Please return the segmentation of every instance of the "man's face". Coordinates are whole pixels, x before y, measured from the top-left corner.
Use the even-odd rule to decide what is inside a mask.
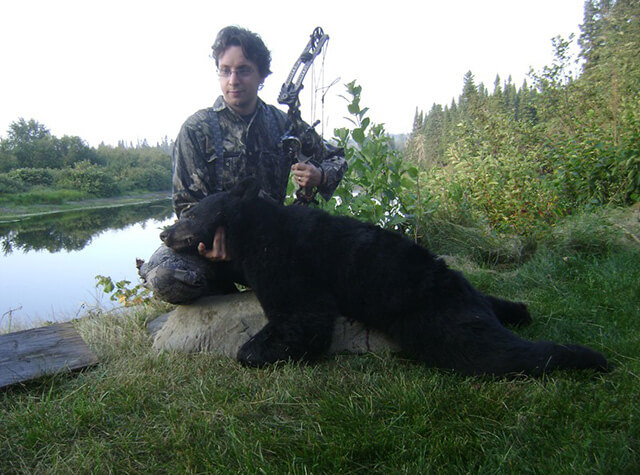
[[[257,65],[245,57],[240,46],[231,46],[219,57],[218,66],[218,71],[220,80],[220,84],[223,96],[227,104],[236,112],[241,115],[251,115],[256,109],[258,88],[264,79],[260,75]]]

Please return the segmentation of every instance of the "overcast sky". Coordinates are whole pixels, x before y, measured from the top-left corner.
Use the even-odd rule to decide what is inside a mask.
[[[308,73],[301,97],[303,120],[324,119],[325,136],[332,137],[332,128],[345,125],[344,84],[355,79],[363,87],[362,104],[370,108],[370,117],[393,134],[410,132],[416,107],[428,111],[433,103],[448,104],[461,93],[464,74],[469,70],[491,90],[497,73],[505,81],[510,74],[519,87],[532,66],[536,71],[553,60],[552,37],[577,33],[583,20],[583,0],[431,0],[357,1],[213,0],[26,0],[2,2],[0,13],[0,136],[5,137],[8,126],[19,118],[34,119],[49,128],[55,136],[78,135],[93,146],[146,139],[153,145],[165,136],[174,139],[183,121],[196,110],[211,105],[220,92],[210,47],[219,29],[232,23],[259,32],[272,53],[272,72],[260,97],[275,105],[279,89],[315,27],[320,25],[330,37],[324,60],[316,59],[315,83],[328,85],[338,78],[338,83],[328,91],[323,114],[318,94],[312,95],[312,72]],[[317,113],[311,117],[313,103]]]

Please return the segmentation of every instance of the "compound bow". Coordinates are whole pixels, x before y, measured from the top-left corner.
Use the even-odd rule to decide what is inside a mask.
[[[291,124],[290,128],[282,139],[283,149],[292,162],[306,162],[310,159],[302,154],[303,145],[311,139],[311,131],[321,121],[317,121],[311,126],[306,126],[301,118],[299,94],[303,87],[303,80],[314,60],[320,53],[329,38],[320,27],[316,27],[312,33],[309,41],[294,65],[289,75],[281,88],[278,98],[279,103],[288,106],[288,114]],[[300,188],[296,193],[296,202],[306,204],[313,201],[314,195],[313,191]]]

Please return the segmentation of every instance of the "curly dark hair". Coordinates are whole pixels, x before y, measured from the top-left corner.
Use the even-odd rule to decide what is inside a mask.
[[[237,26],[229,26],[220,30],[212,47],[212,54],[217,67],[219,64],[219,59],[230,46],[241,46],[244,55],[247,59],[256,63],[261,77],[266,78],[270,73],[271,54],[259,35],[248,30]]]

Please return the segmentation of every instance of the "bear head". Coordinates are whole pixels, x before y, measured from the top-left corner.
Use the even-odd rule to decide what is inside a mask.
[[[177,222],[162,231],[160,238],[167,246],[178,252],[192,251],[197,253],[197,247],[200,242],[210,245],[218,227],[226,223],[228,210],[240,201],[256,198],[259,194],[260,189],[257,181],[253,176],[240,181],[230,190],[209,195],[183,213]]]

